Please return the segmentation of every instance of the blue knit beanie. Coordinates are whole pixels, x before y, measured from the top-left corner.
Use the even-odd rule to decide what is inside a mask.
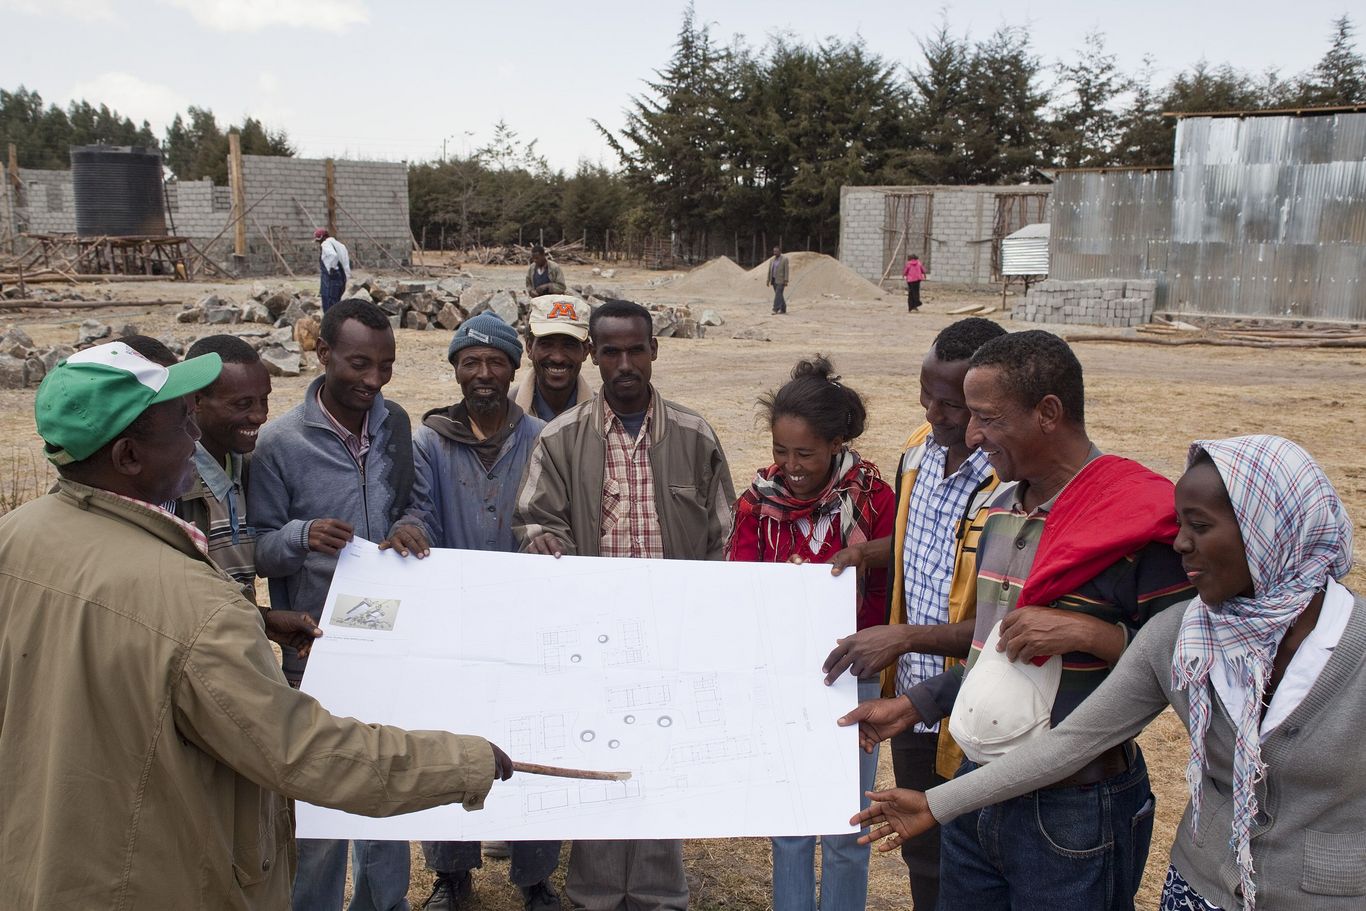
[[[463,322],[456,331],[448,350],[448,361],[454,364],[459,351],[467,347],[484,346],[497,348],[507,354],[515,368],[519,366],[522,357],[523,347],[516,330],[491,311],[485,311]]]

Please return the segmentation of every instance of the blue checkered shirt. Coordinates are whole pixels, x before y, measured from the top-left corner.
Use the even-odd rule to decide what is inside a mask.
[[[991,472],[987,457],[976,449],[952,476],[944,477],[947,449],[928,439],[909,499],[906,531],[902,556],[906,622],[915,626],[947,623],[949,598],[953,577],[960,521],[974,493]],[[904,693],[917,684],[944,671],[943,657],[911,652],[900,656],[897,669],[897,693]],[[936,732],[938,723],[931,725],[915,725],[916,732]]]

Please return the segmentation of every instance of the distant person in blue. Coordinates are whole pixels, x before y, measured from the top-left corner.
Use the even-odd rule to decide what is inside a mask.
[[[348,249],[335,238],[331,237],[327,229],[319,228],[314,233],[314,241],[320,245],[320,295],[324,314],[334,304],[340,300],[350,279],[351,271]]]

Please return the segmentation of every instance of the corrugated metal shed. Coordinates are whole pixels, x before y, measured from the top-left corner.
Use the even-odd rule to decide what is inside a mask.
[[[1173,173],[1169,168],[1067,169],[1058,172],[1054,184],[1050,248],[1052,278],[1067,280],[1110,279],[1157,279],[1158,302],[1161,306],[1171,220],[1171,193]]]
[[[1187,117],[1178,122],[1165,307],[1193,312],[1366,321],[1366,113],[1345,112],[1318,116],[1275,116],[1240,119]],[[1054,213],[1061,208],[1055,191]]]
[[[1045,275],[1049,274],[1049,245],[1050,225],[1046,223],[1036,223],[1024,227],[1003,238],[1001,242],[1001,274],[1006,276]]]

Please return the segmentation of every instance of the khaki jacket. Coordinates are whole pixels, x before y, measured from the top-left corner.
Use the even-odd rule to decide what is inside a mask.
[[[789,283],[789,260],[785,255],[779,254],[776,259],[776,266],[772,257],[766,262],[766,284],[770,286],[777,285],[785,285]]]
[[[526,290],[529,295],[536,296],[543,294],[563,294],[567,292],[567,286],[561,266],[553,261],[547,259],[547,266],[549,282],[549,288],[543,291],[537,291],[534,283],[536,271],[536,267],[534,262],[529,265],[525,280]]]
[[[260,613],[196,547],[178,524],[157,509],[63,480],[56,491],[0,518],[0,777],[0,905],[16,908],[201,909],[288,909],[295,858],[291,798],[378,817],[459,801],[478,809],[492,784],[493,752],[482,738],[400,730],[331,716],[311,697],[287,686],[263,631]]]
[[[656,390],[652,392],[654,413],[649,451],[665,558],[721,561],[730,529],[734,490],[726,457],[710,425],[695,412],[663,399]],[[544,429],[524,473],[517,503],[514,529],[524,552],[531,537],[549,531],[561,541],[567,555],[599,556],[606,443],[603,426],[605,404],[601,392],[561,415]]]

